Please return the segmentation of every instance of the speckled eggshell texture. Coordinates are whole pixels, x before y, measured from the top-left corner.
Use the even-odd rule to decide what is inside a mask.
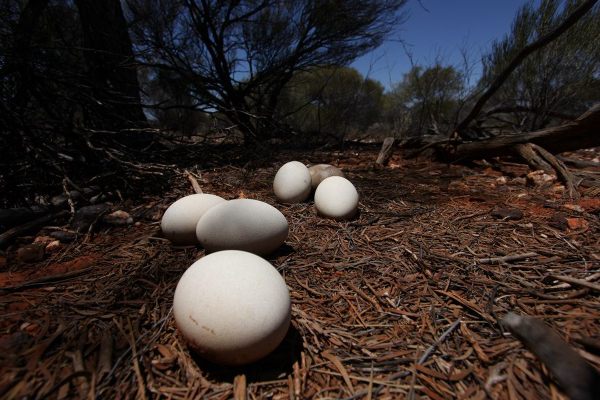
[[[307,199],[310,194],[311,188],[311,176],[307,167],[299,161],[292,161],[283,165],[276,173],[273,183],[273,188],[275,195],[280,202],[285,203],[298,203]]]
[[[288,234],[288,223],[284,215],[274,207],[264,202],[251,199],[234,199],[213,208],[203,215],[198,222],[196,229],[196,238],[208,252],[212,252],[224,250],[241,250],[250,252],[260,255],[265,255],[271,253],[283,244]]]
[[[190,245],[197,244],[196,231],[196,225],[200,218],[211,208],[221,203],[225,203],[226,200],[218,196],[210,194],[192,194],[179,199],[169,206],[163,215],[161,222],[161,229],[165,237],[175,244],[180,245]]]
[[[345,178],[337,176],[333,176],[325,179],[320,183],[315,192],[314,198],[315,206],[320,215],[336,219],[348,219],[353,217],[357,212],[359,197],[357,190],[351,182]]]
[[[311,186],[314,191],[322,181],[327,178],[331,176],[337,176],[344,177],[343,172],[338,168],[334,166],[327,164],[318,164],[312,166],[308,168],[311,176]]]
[[[188,268],[179,281],[174,294],[173,311],[176,324],[180,332],[191,348],[204,358],[215,363],[232,366],[246,364],[259,360],[272,352],[281,342],[289,329],[291,305],[289,291],[283,278],[271,264],[260,257],[250,253],[233,250],[227,250],[207,255]]]

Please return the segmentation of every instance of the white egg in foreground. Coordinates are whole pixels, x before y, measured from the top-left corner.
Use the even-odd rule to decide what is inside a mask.
[[[271,253],[284,243],[288,234],[288,223],[284,215],[274,207],[264,202],[251,199],[235,199],[216,206],[204,214],[197,223],[196,234],[198,240],[207,251],[212,252],[223,250],[241,250],[263,255]]]
[[[334,166],[327,164],[318,164],[312,166],[308,168],[311,176],[311,185],[313,190],[317,188],[320,183],[325,179],[331,176],[339,176],[344,177],[343,172],[338,168]]]
[[[273,184],[273,190],[278,200],[283,203],[298,203],[307,199],[311,190],[311,176],[307,167],[303,164],[297,161],[292,161],[283,165],[276,173]]]
[[[161,221],[161,229],[164,236],[175,244],[184,245],[191,245],[197,243],[196,234],[196,226],[198,221],[209,209],[218,204],[226,202],[226,200],[218,196],[210,194],[192,194],[179,199],[170,205],[165,212]]]
[[[357,191],[353,184],[345,178],[337,176],[333,176],[325,179],[320,183],[315,192],[314,198],[315,206],[321,215],[337,219],[345,219],[353,217],[356,213],[358,206],[359,196]]]
[[[229,250],[210,254],[197,261],[186,270],[178,283],[174,296],[173,311],[177,327],[192,349],[204,358],[216,363],[227,365],[241,365],[256,361],[272,352],[282,341],[289,327],[291,306],[289,291],[282,276],[270,263],[256,255],[241,251]]]

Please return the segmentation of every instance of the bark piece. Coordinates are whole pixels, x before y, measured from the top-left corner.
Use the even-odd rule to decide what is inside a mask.
[[[508,328],[521,342],[545,364],[564,391],[572,400],[591,400],[600,398],[600,374],[591,366],[553,330],[540,320],[526,316],[520,316],[510,312],[502,320],[502,324]]]

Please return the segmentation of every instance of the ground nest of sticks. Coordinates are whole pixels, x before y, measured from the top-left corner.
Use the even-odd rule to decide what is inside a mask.
[[[276,351],[256,364],[234,369],[209,364],[190,352],[176,330],[171,310],[173,294],[180,275],[205,252],[199,247],[177,248],[160,237],[159,222],[166,207],[179,196],[192,193],[189,181],[181,175],[169,193],[128,200],[122,204],[138,224],[127,227],[105,227],[83,236],[37,264],[14,264],[2,267],[0,278],[0,396],[4,398],[60,398],[116,399],[131,398],[200,399],[356,399],[421,397],[435,399],[460,398],[529,399],[562,396],[543,365],[512,336],[504,332],[497,321],[509,311],[539,317],[555,329],[594,366],[600,369],[600,359],[591,339],[600,339],[600,234],[600,192],[596,185],[580,186],[581,199],[570,200],[561,185],[554,183],[532,187],[525,177],[527,167],[509,162],[468,167],[432,163],[426,160],[408,161],[396,154],[385,169],[372,167],[378,151],[365,149],[340,152],[282,152],[267,166],[242,168],[233,166],[194,170],[203,191],[228,198],[251,197],[275,205],[287,217],[291,231],[285,245],[268,259],[284,276],[292,297],[292,327]],[[361,195],[360,214],[351,221],[339,222],[317,217],[312,201],[294,205],[276,204],[270,185],[279,164],[293,159],[308,163],[328,162],[342,167]],[[582,169],[583,174],[596,179],[598,170]]]

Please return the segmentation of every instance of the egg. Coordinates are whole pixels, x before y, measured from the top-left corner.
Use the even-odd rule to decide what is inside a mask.
[[[197,223],[196,230],[196,237],[207,251],[212,252],[223,250],[242,250],[261,255],[269,254],[283,244],[288,234],[288,223],[284,215],[274,207],[264,202],[252,199],[235,199],[216,206],[204,214]]]
[[[307,167],[303,164],[297,161],[292,161],[283,165],[276,173],[273,184],[274,193],[278,200],[283,203],[298,203],[307,199],[311,190],[311,175]]]
[[[179,331],[190,347],[202,357],[215,363],[232,366],[250,363],[265,357],[279,345],[287,333],[290,322],[291,303],[288,289],[283,278],[271,264],[257,255],[237,250],[228,250],[214,253],[206,256],[197,261],[188,268],[179,280],[174,294],[173,313]]]
[[[161,221],[161,229],[164,236],[175,244],[182,245],[192,245],[197,243],[196,234],[196,226],[198,221],[209,209],[218,204],[226,202],[226,200],[218,196],[210,194],[192,194],[179,199],[170,205],[165,212]]]
[[[314,191],[322,181],[328,177],[333,176],[337,176],[344,177],[343,172],[338,168],[334,166],[327,164],[318,164],[312,166],[308,168],[311,176],[311,186]]]
[[[314,199],[316,209],[321,215],[337,219],[347,219],[354,216],[357,210],[359,197],[357,190],[351,182],[345,178],[337,176],[333,176],[325,179],[320,183],[315,192]]]

